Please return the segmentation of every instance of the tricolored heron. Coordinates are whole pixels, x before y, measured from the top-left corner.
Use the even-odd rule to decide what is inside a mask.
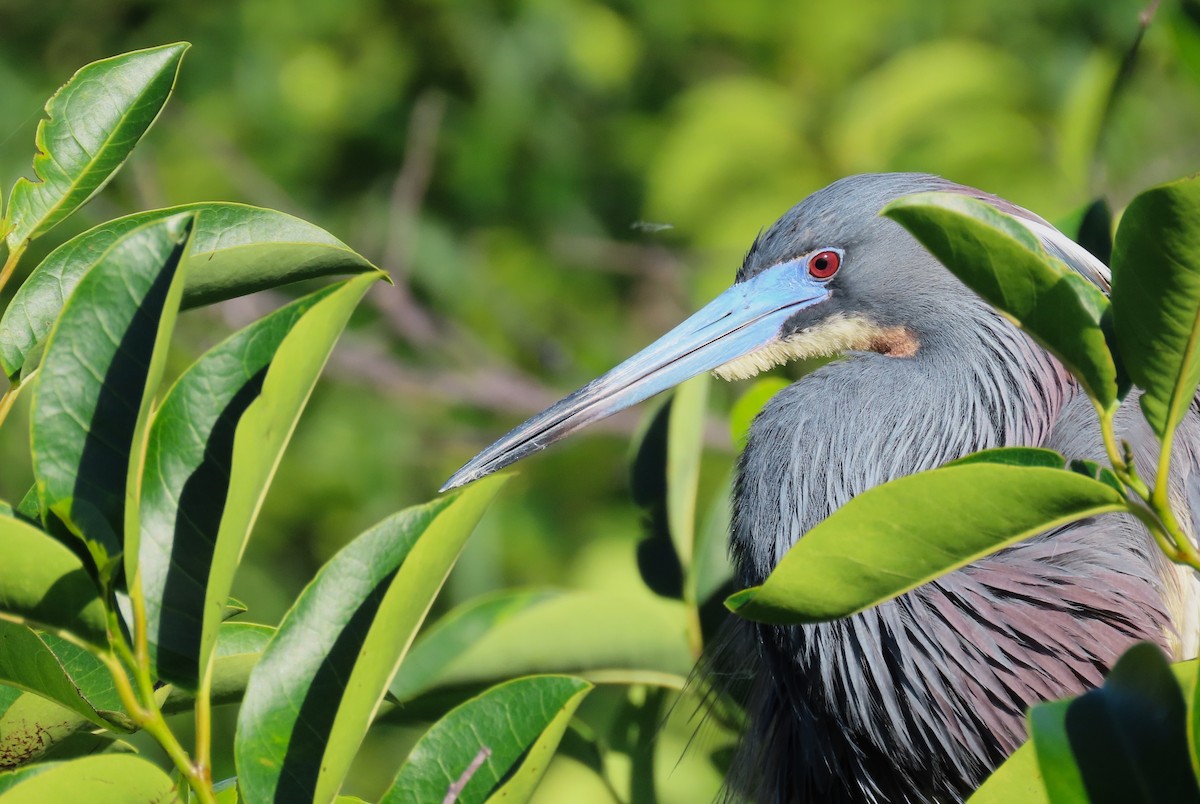
[[[1050,252],[1107,292],[1109,272],[1101,262],[1034,214],[988,194],[927,174],[874,174],[842,179],[797,204],[753,243],[731,288],[648,348],[511,431],[460,469],[445,486],[455,487],[504,467],[587,425],[704,371],[741,379],[799,357],[843,355],[777,393],[755,420],[737,470],[730,549],[741,584],[758,585],[803,534],[859,492],[985,448],[1016,445],[1045,446],[1076,458],[1104,459],[1101,435],[1090,402],[1060,363],[958,281],[899,225],[877,214],[886,203],[911,193],[937,190],[981,198],[1032,230]],[[1150,639],[1176,658],[1195,656],[1198,630],[1195,577],[1170,563],[1138,522],[1111,515],[1064,526],[994,554],[867,612],[835,622],[804,627],[736,626],[751,648],[729,652],[749,661],[748,726],[730,773],[732,795],[756,801],[925,801],[963,798],[1025,738],[1025,710],[1037,701],[1067,696],[1096,685],[1126,647]],[[1196,532],[1187,504],[1200,495],[1200,426],[1194,409],[1179,433],[1170,489],[1186,528]],[[1156,466],[1157,442],[1132,404],[1118,418],[1118,434],[1132,445],[1139,467]]]

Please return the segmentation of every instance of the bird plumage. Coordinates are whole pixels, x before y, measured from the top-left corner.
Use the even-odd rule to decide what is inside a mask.
[[[756,802],[955,800],[964,797],[1025,738],[1025,712],[1032,703],[1078,693],[1098,684],[1123,650],[1138,640],[1152,640],[1177,657],[1195,652],[1193,584],[1166,559],[1140,524],[1128,517],[1110,516],[1078,522],[1020,543],[864,613],[832,623],[782,629],[734,620],[739,645],[752,645],[751,675],[771,682],[750,685],[749,722],[731,780],[732,790]],[[837,244],[847,244],[847,274],[861,265],[870,276],[832,301],[845,314],[877,309],[889,286],[897,303],[876,314],[887,323],[914,328],[920,348],[908,358],[855,351],[780,391],[756,418],[739,465],[731,546],[741,585],[760,584],[795,541],[848,500],[873,486],[994,446],[1046,446],[1073,458],[1104,460],[1103,442],[1092,405],[1058,361],[964,287],[894,223],[871,214],[895,197],[926,189],[968,192],[931,176],[854,177],[822,191],[844,196],[838,201],[811,195],[758,241],[742,274],[776,263],[809,240],[830,241],[828,209],[863,209],[864,213],[840,218]],[[1173,497],[1182,503],[1194,494],[1200,429],[1194,415],[1183,425],[1173,479]],[[1118,418],[1119,433],[1133,444],[1140,468],[1156,466],[1157,443],[1132,404]],[[920,283],[923,294],[902,293]]]
[[[450,489],[508,465],[583,427],[702,371],[740,378],[799,356],[841,356],[778,393],[755,419],[737,470],[730,549],[740,584],[758,585],[805,533],[855,496],[875,486],[993,446],[1042,446],[1075,458],[1105,459],[1096,413],[1076,382],[1057,360],[968,289],[896,223],[878,214],[885,204],[905,195],[932,190],[978,197],[1028,228],[1052,254],[1107,292],[1108,268],[1034,214],[986,193],[925,174],[874,174],[846,178],[806,198],[756,239],[730,289],[648,348],[521,425],[474,458],[446,483]],[[1112,514],[1072,523],[995,553],[868,611],[839,621],[800,627],[773,627],[732,619],[725,646],[703,664],[745,691],[748,724],[730,773],[729,797],[770,803],[951,801],[963,798],[1024,739],[1028,706],[1096,686],[1123,651],[1139,639],[1155,642],[1177,659],[1195,655],[1199,627],[1195,575],[1171,564],[1137,521]],[[1190,512],[1200,513],[1200,420],[1194,407],[1177,434],[1169,496],[1190,537],[1198,531]],[[1142,476],[1153,476],[1158,444],[1137,410],[1135,395],[1117,413],[1117,435],[1130,443]]]

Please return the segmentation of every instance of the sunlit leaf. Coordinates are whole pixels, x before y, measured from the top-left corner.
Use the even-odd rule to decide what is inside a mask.
[[[20,520],[0,517],[0,554],[5,558],[0,563],[0,618],[38,625],[51,629],[64,629],[99,646],[107,646],[107,616],[96,585],[79,558],[65,546],[47,534]]]
[[[251,623],[233,622],[223,622],[220,627],[211,666],[210,697],[213,705],[237,703],[242,700],[251,672],[260,659],[276,629],[270,626]],[[161,705],[164,713],[173,714],[185,711],[193,706],[195,698],[193,692],[173,684]]]
[[[732,514],[733,472],[729,471],[725,482],[719,486],[711,496],[705,518],[697,533],[695,551],[687,582],[689,586],[685,597],[697,605],[702,606],[724,585],[733,578],[733,569],[729,558],[728,543]]]
[[[821,622],[849,615],[895,597],[941,575],[1037,533],[1090,516],[1125,509],[1124,497],[1107,485],[1075,473],[1055,469],[982,463],[940,468],[899,479],[861,493],[798,540],[763,584],[730,596],[727,605],[741,616],[769,623]]]
[[[955,466],[978,463],[1001,464],[1015,466],[1038,467],[1061,469],[1065,467],[1067,461],[1061,454],[1049,449],[1029,447],[1002,447],[983,450],[968,455],[946,464],[948,466]]]
[[[87,727],[93,725],[95,721],[37,694],[5,686],[0,693],[0,700],[13,695],[11,702],[0,704],[0,771],[12,769],[43,758],[58,745]]]
[[[678,386],[674,392],[668,426],[666,475],[667,487],[667,513],[671,537],[683,567],[690,568],[693,556],[696,526],[696,506],[704,439],[703,429],[711,377],[706,373],[690,379]]]
[[[203,600],[199,664],[202,675],[212,653],[237,566],[278,463],[322,369],[356,305],[379,274],[369,274],[347,280],[317,302],[292,327],[276,350],[257,391],[257,395],[244,409],[237,424],[228,461],[229,473],[223,511],[213,547],[205,549],[211,556]],[[224,431],[217,429],[218,439],[228,437]]]
[[[129,804],[133,802],[165,802],[175,800],[175,784],[167,774],[151,762],[136,755],[122,754],[104,754],[63,762],[43,763],[0,774],[0,799],[6,804],[45,804],[49,802],[85,801],[89,804]]]
[[[189,254],[181,306],[185,308],[217,301],[285,283],[334,274],[362,273],[374,270],[370,263],[326,231],[299,219],[277,211],[231,203],[205,202],[129,215],[98,225],[53,250],[34,270],[17,291],[0,321],[0,368],[12,378],[36,364],[36,350],[48,334],[67,297],[82,278],[116,241],[135,228],[185,212],[197,213]]]
[[[1146,391],[1139,402],[1148,422],[1160,439],[1174,430],[1188,410],[1200,380],[1200,179],[1193,178],[1177,181],[1142,193],[1126,208],[1117,233],[1113,257],[1113,314],[1117,345],[1134,383]]]
[[[43,515],[52,514],[83,539],[104,579],[114,571],[114,559],[121,554],[128,517],[130,536],[136,536],[136,492],[145,427],[155,388],[158,384],[182,286],[179,267],[193,218],[185,214],[133,229],[111,247],[70,296],[47,344],[31,411],[33,464]]]
[[[744,449],[748,440],[751,425],[754,419],[770,399],[791,383],[782,377],[768,376],[754,382],[746,392],[742,394],[734,404],[730,414],[730,429],[733,442],[738,450]]]
[[[1187,703],[1188,712],[1187,719],[1187,732],[1189,751],[1194,776],[1200,781],[1200,681],[1197,677],[1200,672],[1200,661],[1193,660],[1187,664],[1185,679],[1180,681]],[[1176,673],[1176,677],[1179,678],[1181,668],[1177,665],[1172,668]]]
[[[178,43],[128,53],[98,61],[81,68],[46,104],[47,118],[39,123],[36,135],[37,154],[33,164],[37,179],[20,178],[12,189],[7,212],[11,229],[6,236],[10,249],[47,231],[91,198],[118,170],[156,118],[171,93],[181,60],[189,44]]]
[[[382,804],[418,801],[455,801],[464,804],[493,800],[518,802],[527,800],[543,773],[572,715],[592,685],[581,679],[562,676],[537,676],[521,678],[499,685],[455,708],[428,731],[418,742],[382,800]]]
[[[331,801],[338,792],[349,766],[399,664],[471,531],[506,477],[496,476],[476,482],[459,493],[398,513],[355,539],[324,566],[289,611],[250,678],[239,716],[235,748],[240,786],[248,800],[296,800]]]
[[[46,697],[103,727],[116,726],[128,730],[133,726],[123,711],[110,674],[105,666],[90,653],[51,634],[39,633],[16,623],[0,622],[0,680]]]
[[[494,683],[520,675],[555,673],[579,675],[596,682],[645,683],[681,688],[695,661],[687,642],[687,611],[682,603],[649,597],[574,591],[529,601],[497,618],[489,605],[470,602],[449,613],[417,641],[411,658],[423,660],[412,674],[403,666],[393,685],[393,694],[403,702],[437,687]]]
[[[1098,288],[1046,254],[1033,232],[985,202],[962,195],[947,193],[921,193],[894,201],[881,212],[904,226],[960,280],[1012,319],[1058,357],[1079,378],[1091,396],[1110,409],[1117,402],[1117,373],[1101,324],[1109,310],[1108,300]]]
[[[968,800],[968,804],[1008,804],[1012,802],[1022,802],[1022,804],[1049,804],[1050,800],[1046,792],[1038,762],[1038,758],[1032,742],[1027,742],[1019,748],[999,767],[989,777]]]
[[[1032,742],[1045,791],[1052,804],[1072,804],[1089,801],[1078,767],[1075,763],[1066,729],[1066,714],[1071,700],[1062,700],[1035,705],[1029,712],[1028,717]]]
[[[401,702],[436,685],[443,672],[478,641],[486,637],[492,629],[533,607],[563,595],[555,590],[505,590],[468,601],[441,617],[424,631],[416,639],[390,686],[390,693]]]
[[[144,593],[151,658],[161,678],[194,690],[200,678],[204,625],[212,626],[212,616],[206,618],[206,589],[216,549],[216,541],[232,479],[230,469],[236,431],[242,416],[259,396],[266,373],[281,344],[306,313],[337,289],[328,287],[288,305],[246,327],[202,356],[175,382],[155,414],[147,440],[138,555],[126,555],[126,576],[139,577]]]

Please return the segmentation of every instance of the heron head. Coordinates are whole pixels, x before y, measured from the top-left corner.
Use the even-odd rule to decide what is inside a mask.
[[[791,360],[840,354],[852,350],[871,351],[902,359],[919,354],[924,337],[945,337],[944,328],[934,323],[955,305],[955,297],[972,295],[899,225],[877,214],[886,203],[908,194],[933,190],[976,192],[927,174],[866,174],[837,181],[798,203],[755,241],[730,288],[650,346],[509,432],[466,464],[448,480],[443,490],[457,487],[505,467],[595,421],[602,419],[707,370],[725,379],[744,379]]]

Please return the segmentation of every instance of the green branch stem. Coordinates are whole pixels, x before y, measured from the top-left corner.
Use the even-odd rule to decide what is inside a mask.
[[[209,763],[193,760],[166,722],[160,707],[150,669],[145,606],[139,578],[134,578],[129,590],[133,619],[133,647],[130,646],[115,610],[110,608],[109,640],[111,651],[97,654],[109,671],[120,698],[135,724],[153,737],[163,749],[202,804],[217,804],[212,788]],[[202,748],[198,742],[198,753],[208,756],[207,741]],[[134,679],[130,680],[127,668],[131,668]]]
[[[1115,409],[1104,409],[1093,399],[1100,421],[1106,453],[1117,477],[1136,497],[1138,502],[1130,500],[1126,509],[1144,524],[1167,557],[1174,562],[1188,565],[1200,571],[1200,553],[1188,535],[1181,527],[1170,505],[1169,494],[1169,471],[1174,432],[1168,433],[1162,442],[1153,488],[1148,487],[1136,471],[1131,448],[1127,443],[1121,442],[1119,451],[1114,428]]]
[[[18,246],[12,249],[9,253],[0,271],[0,291],[2,291],[15,270],[16,266],[28,245],[28,239]]]

